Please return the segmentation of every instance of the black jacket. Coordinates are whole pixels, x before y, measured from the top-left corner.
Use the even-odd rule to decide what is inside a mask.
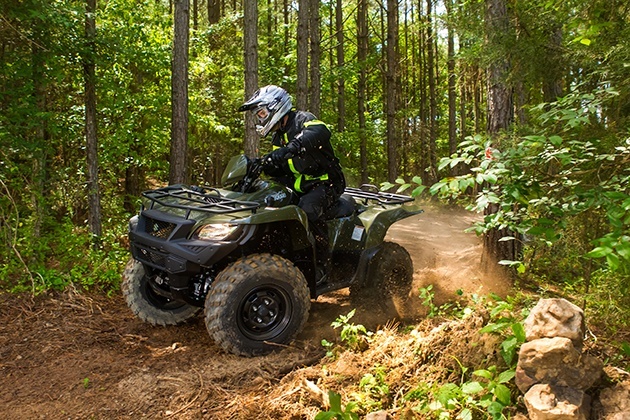
[[[287,122],[283,128],[274,132],[272,139],[273,150],[290,145],[299,152],[279,168],[269,168],[264,171],[269,175],[276,178],[299,193],[306,193],[315,186],[327,182],[333,189],[337,195],[341,195],[345,188],[345,179],[339,161],[336,157],[330,141],[331,137],[331,132],[322,121],[317,120],[312,113],[301,111],[291,111]]]

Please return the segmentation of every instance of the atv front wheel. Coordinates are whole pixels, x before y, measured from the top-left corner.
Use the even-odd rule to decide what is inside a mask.
[[[158,294],[151,286],[152,279],[147,276],[143,265],[132,257],[127,264],[123,274],[122,283],[121,287],[127,303],[130,308],[135,315],[142,320],[153,325],[175,325],[180,324],[195,316],[200,312],[200,308],[181,302],[172,300]]]
[[[304,275],[289,261],[279,256],[268,254],[255,254],[243,258],[230,265],[217,276],[206,298],[205,307],[205,322],[209,333],[218,345],[228,352],[244,356],[251,356],[265,354],[279,348],[278,344],[288,344],[303,328],[307,320],[310,307],[310,295]]]
[[[381,250],[375,255],[371,263],[376,265],[374,270],[371,270],[372,275],[366,279],[366,284],[351,286],[350,291],[351,298],[364,303],[373,301],[381,306],[391,306],[393,300],[404,302],[409,296],[411,290],[413,278],[413,265],[412,260],[407,250],[395,242],[383,242]]]

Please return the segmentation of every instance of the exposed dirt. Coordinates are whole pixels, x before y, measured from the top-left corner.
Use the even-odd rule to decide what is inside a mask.
[[[245,358],[222,353],[208,336],[202,318],[179,327],[151,327],[134,318],[126,306],[120,292],[111,298],[77,293],[71,290],[61,294],[39,296],[34,298],[0,294],[0,417],[10,419],[63,418],[177,418],[246,419],[271,418],[310,419],[323,408],[317,389],[333,386],[333,379],[324,379],[321,365],[324,352],[320,340],[336,341],[339,333],[329,325],[340,315],[348,313],[352,308],[347,290],[324,296],[313,302],[308,324],[295,343],[265,357]],[[476,217],[461,210],[426,207],[424,213],[398,223],[389,230],[388,239],[405,246],[414,261],[414,290],[432,284],[437,304],[456,298],[458,289],[470,293],[507,295],[510,286],[506,280],[484,273],[479,269],[481,245],[477,236],[464,232]],[[361,366],[373,366],[351,351],[328,368],[337,372],[336,381],[341,377],[356,382],[361,376]],[[353,322],[363,324],[371,330],[387,323],[391,314],[376,313],[373,308],[359,306]],[[391,338],[373,345],[377,353],[364,354],[366,358],[392,354],[400,340]],[[429,330],[422,339],[433,346],[447,335],[458,336],[457,326],[450,326],[451,331],[438,333]],[[427,310],[416,297],[405,315],[410,319],[420,320]],[[424,362],[424,355],[415,353],[411,362],[400,359],[397,366],[406,367]],[[467,334],[460,332],[462,342],[470,349]],[[401,370],[400,375],[408,377],[410,372]]]

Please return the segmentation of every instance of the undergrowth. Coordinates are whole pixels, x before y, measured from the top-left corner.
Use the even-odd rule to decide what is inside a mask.
[[[353,419],[378,410],[394,411],[402,414],[400,418],[413,418],[442,419],[453,418],[465,420],[479,418],[505,419],[517,413],[519,393],[514,383],[518,348],[526,340],[522,321],[529,311],[523,309],[526,298],[502,299],[495,295],[485,296],[471,295],[465,305],[459,303],[436,306],[433,301],[432,287],[420,290],[420,295],[433,319],[428,318],[423,336],[417,328],[410,332],[396,331],[399,337],[386,343],[386,334],[371,333],[362,325],[350,322],[356,310],[341,316],[333,323],[333,327],[340,330],[340,342],[336,345],[327,341],[321,342],[327,349],[331,363],[342,357],[344,352],[362,352],[361,359],[373,362],[350,391],[346,390],[347,402],[343,406],[340,392],[329,391],[330,408],[317,414],[316,420],[335,419]],[[394,342],[404,342],[401,348],[392,348]],[[383,354],[388,356],[375,356],[371,352]]]
[[[316,416],[316,420],[337,419],[356,419],[380,410],[396,413],[399,419],[508,419],[524,411],[521,394],[514,382],[519,348],[526,340],[523,322],[538,299],[552,297],[551,291],[540,290],[540,294],[519,293],[514,297],[502,298],[492,294],[485,296],[471,295],[457,301],[438,306],[434,302],[433,287],[429,285],[419,291],[419,297],[427,310],[427,318],[412,329],[401,328],[390,333],[382,331],[370,332],[363,325],[351,323],[356,310],[339,316],[332,326],[341,332],[337,344],[323,340],[322,344],[327,348],[328,361],[332,365],[338,360],[347,365],[346,353],[360,353],[362,374],[352,383],[331,383],[329,393],[330,407]],[[603,321],[602,314],[595,314],[600,309],[609,316],[620,314],[608,329],[602,331],[607,334],[625,326],[628,318],[624,309],[613,305],[606,306],[606,293],[598,287],[598,293],[591,293],[586,300],[587,308],[585,314],[589,326]],[[627,370],[630,357],[630,344],[626,341],[609,343],[604,362]],[[599,279],[594,275],[593,282],[603,281],[610,282],[611,278]],[[572,291],[568,288],[563,291],[569,299]]]
[[[10,246],[0,256],[3,262],[0,266],[0,289],[14,293],[29,292],[34,295],[51,290],[63,290],[69,287],[85,290],[98,290],[109,294],[118,289],[122,270],[129,257],[129,250],[121,239],[125,237],[125,223],[114,223],[104,226],[104,234],[97,243],[86,229],[78,228],[69,220],[56,224],[51,224],[40,230],[38,240],[32,240],[35,234],[28,223],[11,226],[11,230],[17,228],[19,232],[7,233],[9,226],[4,226],[2,230]]]

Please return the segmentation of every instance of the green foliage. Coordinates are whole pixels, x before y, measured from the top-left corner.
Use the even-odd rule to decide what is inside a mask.
[[[387,372],[385,368],[381,366],[376,366],[372,369],[372,373],[368,373],[364,374],[359,383],[359,392],[353,393],[353,396],[357,402],[357,407],[366,412],[371,412],[381,410],[389,404],[390,394],[390,388],[386,381],[387,377]]]
[[[474,419],[474,413],[486,413],[489,418],[496,419],[502,419],[506,418],[503,412],[505,408],[511,406],[513,402],[510,389],[506,385],[514,376],[514,370],[497,373],[496,367],[492,366],[487,369],[481,369],[473,372],[473,376],[477,376],[482,380],[471,380],[459,385],[449,383],[439,386],[435,391],[435,401],[428,407],[439,418],[450,418],[452,411],[458,412],[456,419]]]
[[[371,331],[367,331],[363,325],[349,322],[351,318],[355,315],[356,309],[352,309],[347,315],[340,315],[336,320],[331,323],[331,326],[335,329],[341,328],[340,335],[340,339],[348,349],[356,351],[365,349],[366,345],[369,341],[373,334]]]
[[[329,395],[330,408],[325,412],[320,412],[315,416],[314,420],[328,420],[332,419],[343,420],[358,420],[359,418],[357,414],[353,411],[356,409],[356,403],[350,401],[344,409],[341,404],[341,396],[333,391],[329,391],[328,397]]]
[[[514,313],[514,306],[513,302],[504,300],[494,294],[489,295],[493,299],[489,302],[491,322],[482,328],[480,333],[487,333],[498,334],[504,339],[501,344],[500,353],[508,367],[515,368],[516,364],[516,355],[519,348],[524,343],[526,339],[524,327],[520,320],[526,317],[526,311],[522,312],[518,318]]]
[[[381,190],[387,190],[394,189],[398,185],[395,191],[397,193],[401,193],[406,191],[410,188],[415,184],[417,185],[411,192],[411,197],[418,197],[425,191],[427,187],[422,184],[422,179],[418,176],[414,176],[410,182],[405,182],[405,180],[401,178],[396,179],[395,183],[385,182],[381,183]]]
[[[502,144],[492,147],[489,141],[481,136],[476,136],[461,144],[457,154],[441,160],[440,169],[464,163],[471,166],[470,174],[443,179],[429,188],[431,193],[446,197],[458,197],[470,190],[477,190],[476,202],[469,208],[482,213],[491,205],[498,211],[487,214],[475,230],[481,234],[490,230],[508,228],[534,242],[530,246],[545,249],[552,249],[560,245],[572,226],[567,222],[592,223],[580,240],[595,243],[595,247],[581,253],[583,258],[605,259],[609,270],[627,269],[630,264],[630,197],[627,192],[630,184],[630,174],[627,163],[630,159],[630,137],[608,137],[600,128],[604,122],[598,119],[598,110],[617,95],[609,89],[601,89],[587,94],[574,92],[554,103],[537,106],[534,111],[540,124],[537,132],[502,139]],[[508,237],[503,240],[520,240],[515,237]],[[512,260],[504,264],[519,264]]]
[[[93,239],[88,232],[77,229],[69,220],[50,228],[39,242],[33,243],[20,239],[12,248],[12,253],[5,256],[9,262],[0,273],[0,289],[12,291],[29,291],[37,293],[49,290],[62,290],[70,285],[85,290],[98,289],[108,292],[119,287],[121,270],[128,258],[128,250],[118,244],[118,238],[121,233],[117,226],[104,226],[110,229],[104,236],[104,243],[110,244],[97,247],[92,247]],[[17,236],[29,237],[27,231],[33,225],[23,224]],[[25,262],[18,265],[16,259]],[[43,258],[42,263],[37,260]]]
[[[526,340],[523,327],[519,320],[523,318],[528,311],[517,311],[517,300],[513,299],[504,300],[494,294],[487,297],[472,296],[472,307],[468,307],[469,313],[479,310],[489,311],[490,321],[478,332],[482,333],[499,334],[503,339],[498,350],[506,363],[506,367],[501,368],[495,365],[477,368],[473,370],[463,364],[453,356],[460,369],[460,379],[458,383],[420,383],[404,394],[404,400],[412,403],[413,409],[423,414],[425,418],[445,419],[449,418],[466,419],[483,418],[502,419],[506,418],[506,411],[512,409],[516,402],[512,395],[517,393],[512,382],[515,375],[516,353],[521,344]]]
[[[433,301],[435,294],[432,290],[434,285],[428,285],[427,287],[419,289],[419,296],[422,301],[422,305],[428,308],[428,312],[427,317],[431,318],[436,316],[439,308],[435,305]]]
[[[409,409],[428,419],[443,419],[452,418],[469,420],[480,418],[505,419],[515,410],[517,390],[513,382],[515,376],[516,356],[519,347],[525,340],[525,334],[521,321],[529,312],[519,307],[528,300],[523,297],[503,299],[493,294],[486,296],[471,295],[468,306],[462,308],[458,305],[446,307],[434,307],[434,310],[446,318],[462,318],[477,312],[490,315],[488,321],[478,333],[498,335],[503,339],[496,350],[502,355],[505,365],[488,364],[473,368],[466,366],[454,356],[450,356],[456,361],[459,368],[459,380],[455,382],[426,382],[421,379],[416,384],[400,380],[400,371],[393,375],[389,367],[378,363],[368,369],[358,382],[345,411],[360,414],[381,410],[402,410]],[[339,400],[331,410],[318,414],[319,418],[345,418]],[[337,327],[350,326],[349,320],[354,313],[352,312],[345,316],[340,316],[336,322]],[[431,287],[425,288],[426,303],[432,304],[433,295]],[[395,395],[403,395],[400,399],[392,397]],[[394,370],[400,366],[390,366]],[[392,376],[398,380],[392,381]]]
[[[459,301],[447,302],[439,306],[435,305],[434,301],[435,294],[433,291],[433,285],[429,285],[426,287],[419,289],[419,296],[422,302],[420,303],[428,309],[427,317],[431,318],[439,316],[453,316],[459,318],[463,318],[469,315],[473,310],[469,307],[462,307]],[[463,296],[463,291],[460,289],[455,292],[459,296]],[[479,298],[475,295],[471,296],[474,302]]]

